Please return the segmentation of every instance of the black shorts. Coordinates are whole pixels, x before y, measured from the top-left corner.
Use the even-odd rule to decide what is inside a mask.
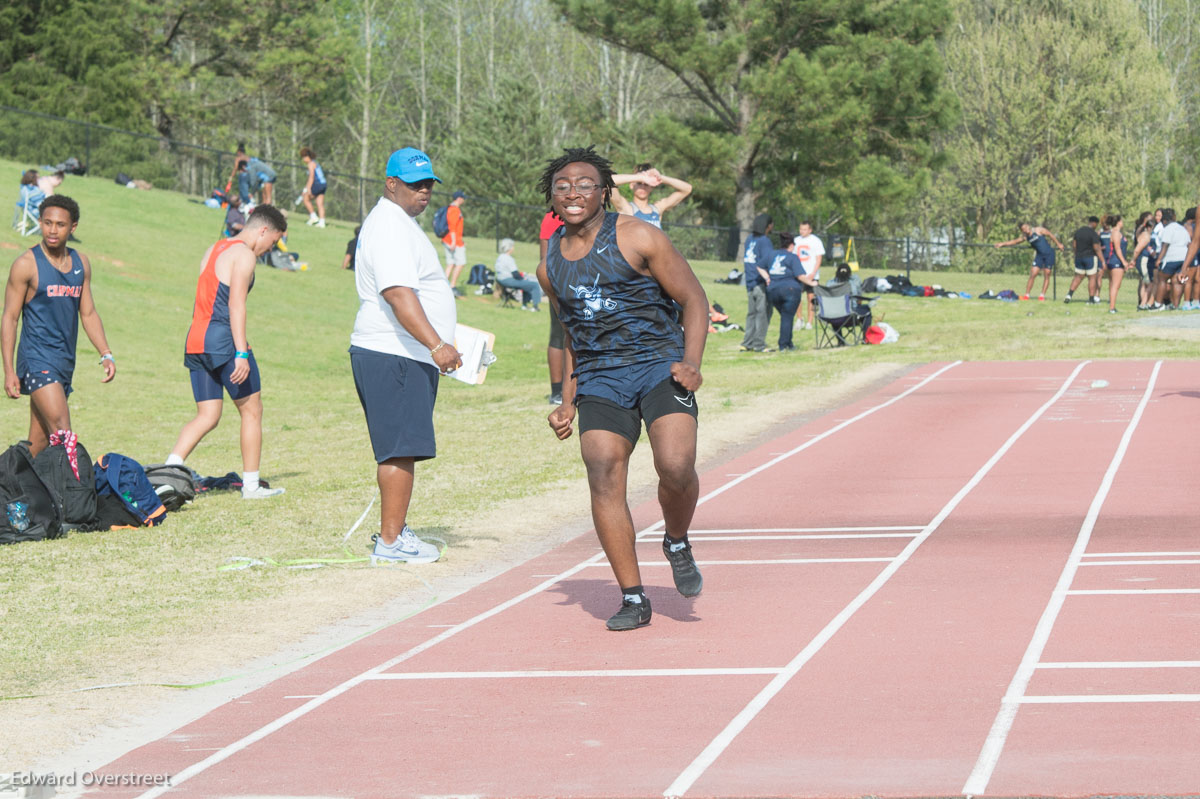
[[[675,413],[686,413],[694,418],[698,418],[698,405],[694,393],[684,389],[672,378],[668,378],[653,388],[632,408],[626,408],[606,398],[588,395],[579,396],[576,401],[580,434],[593,430],[602,430],[619,434],[635,445],[640,435],[643,420],[648,429],[658,418]]]

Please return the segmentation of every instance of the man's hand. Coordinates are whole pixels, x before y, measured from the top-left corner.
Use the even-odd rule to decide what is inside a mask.
[[[548,420],[549,424],[559,440],[564,440],[568,438],[572,435],[572,422],[575,416],[576,410],[573,404],[567,404],[565,403],[555,408],[549,415]]]
[[[15,399],[20,399],[20,383],[19,379],[15,373],[9,373],[5,375],[5,391],[8,397]]]
[[[105,376],[101,382],[104,383],[110,382],[115,376],[116,369],[114,361],[110,358],[103,358],[100,363],[105,372]]]
[[[248,377],[250,373],[249,358],[243,358],[235,357],[235,365],[230,376],[230,381],[236,385],[243,383]]]
[[[447,374],[454,371],[462,366],[462,361],[460,353],[449,343],[444,343],[444,345],[436,348],[436,352],[431,352],[431,356],[436,366],[442,374]]]
[[[680,361],[672,364],[670,370],[672,378],[685,389],[692,392],[698,390],[703,381],[702,375],[698,366],[688,361]]]

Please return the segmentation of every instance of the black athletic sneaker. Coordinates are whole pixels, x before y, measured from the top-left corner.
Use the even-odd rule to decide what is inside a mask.
[[[632,630],[650,623],[652,613],[649,599],[643,594],[640,603],[635,603],[628,600],[623,600],[621,608],[607,621],[607,628],[612,631],[625,631]]]
[[[663,551],[671,566],[674,580],[677,589],[684,597],[693,597],[700,594],[703,586],[703,579],[692,555],[690,543],[686,543],[684,547],[676,551],[671,551],[671,545],[678,542],[672,539],[668,535],[664,535],[663,545]]]

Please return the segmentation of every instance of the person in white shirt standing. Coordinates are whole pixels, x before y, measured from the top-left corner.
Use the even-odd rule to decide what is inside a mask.
[[[807,315],[802,329],[812,329],[814,317],[813,285],[819,283],[819,272],[825,249],[821,240],[813,234],[813,226],[811,221],[806,220],[800,223],[797,235],[794,239],[794,251],[804,268],[806,276],[810,280],[803,282],[804,290],[808,296],[797,311],[797,320],[803,312]]]
[[[1187,229],[1176,220],[1174,208],[1164,208],[1162,220],[1164,227],[1162,232],[1156,272],[1157,280],[1155,302],[1149,310],[1163,310],[1168,299],[1172,308],[1178,308],[1186,279],[1186,272],[1184,268],[1192,238]]]
[[[384,195],[363,222],[356,249],[356,286],[360,302],[349,349],[356,388],[365,413],[376,462],[381,502],[381,524],[372,555],[372,563],[430,563],[440,558],[439,548],[418,538],[406,522],[413,489],[415,462],[436,457],[433,416],[439,378],[463,365],[453,343],[456,324],[455,300],[433,244],[415,220],[428,206],[434,181],[441,182],[434,174],[429,156],[410,146],[392,153],[387,162]]]

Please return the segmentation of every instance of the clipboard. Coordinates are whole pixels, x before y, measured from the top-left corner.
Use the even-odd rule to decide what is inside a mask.
[[[460,354],[463,364],[460,368],[448,374],[448,376],[471,385],[482,385],[486,378],[488,366],[497,360],[493,352],[495,338],[494,334],[462,324],[456,324],[454,347]]]

